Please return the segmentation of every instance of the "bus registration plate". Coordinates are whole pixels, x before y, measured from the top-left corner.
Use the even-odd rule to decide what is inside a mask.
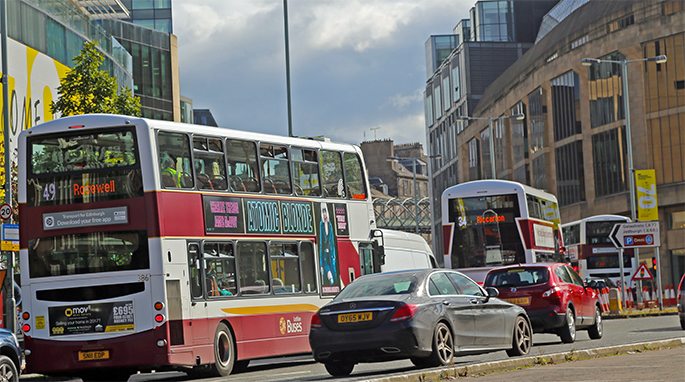
[[[353,323],[367,321],[371,321],[373,317],[372,312],[363,312],[359,313],[338,314],[338,323]]]
[[[86,361],[105,360],[109,359],[110,355],[109,350],[101,350],[97,351],[78,351],[78,361]]]
[[[504,299],[507,301],[513,304],[515,304],[521,306],[526,306],[530,305],[531,298],[529,297],[520,297],[518,298],[510,298]]]

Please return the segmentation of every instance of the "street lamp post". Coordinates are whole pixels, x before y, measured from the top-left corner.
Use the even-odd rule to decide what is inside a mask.
[[[637,222],[636,203],[632,142],[631,122],[630,113],[628,87],[628,64],[636,62],[654,62],[658,64],[667,62],[667,56],[663,55],[658,56],[629,60],[625,59],[621,60],[615,60],[591,58],[585,58],[581,59],[581,64],[589,67],[595,64],[606,63],[617,64],[621,66],[623,102],[626,131],[626,139],[628,166],[628,176],[630,203],[631,221]],[[623,273],[623,260],[621,255],[620,261],[621,271],[622,300],[625,301],[625,276]],[[636,264],[639,264],[639,250],[634,248]],[[661,276],[660,273],[657,280],[659,294],[661,295]],[[657,246],[656,251],[657,267],[660,263]],[[641,300],[641,293],[637,293],[638,299]]]
[[[457,118],[462,121],[475,120],[488,120],[488,128],[490,137],[489,140],[489,155],[490,159],[491,175],[493,179],[497,179],[496,173],[496,169],[494,147],[495,149],[494,140],[494,133],[493,122],[495,119],[499,120],[502,118],[514,118],[519,121],[525,119],[525,115],[521,114],[515,114],[515,115],[496,117],[489,116],[487,117],[481,117],[461,116]]]

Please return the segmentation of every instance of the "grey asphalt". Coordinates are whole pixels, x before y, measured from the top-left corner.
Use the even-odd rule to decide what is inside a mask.
[[[196,381],[257,381],[261,382],[276,381],[359,381],[382,376],[397,375],[416,370],[409,360],[370,364],[360,364],[355,367],[352,375],[346,378],[331,378],[322,365],[314,362],[310,356],[301,356],[252,361],[247,371],[224,378],[214,378],[196,379]],[[675,338],[685,337],[685,331],[681,330],[677,315],[609,320],[604,320],[604,337],[599,340],[590,340],[584,331],[579,332],[575,344],[562,344],[557,336],[549,334],[534,334],[534,346],[529,355],[542,355],[568,351]],[[171,372],[132,376],[129,381],[133,382],[158,380],[169,381],[192,381],[182,373]],[[466,365],[482,362],[509,359],[504,350],[493,353],[471,356],[458,357],[456,365]],[[596,375],[588,370],[580,375],[579,380],[596,380]],[[22,377],[22,381],[45,381],[45,379],[34,375]],[[685,358],[673,366],[685,365]]]

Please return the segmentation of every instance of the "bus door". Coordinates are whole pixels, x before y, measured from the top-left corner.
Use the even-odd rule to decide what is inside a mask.
[[[189,344],[207,344],[209,341],[209,331],[207,325],[207,303],[205,299],[203,270],[204,268],[204,261],[202,253],[200,249],[200,243],[196,242],[189,242],[187,246],[189,273],[189,281],[191,301],[190,304],[183,302],[184,317],[189,318],[187,330],[190,339]]]

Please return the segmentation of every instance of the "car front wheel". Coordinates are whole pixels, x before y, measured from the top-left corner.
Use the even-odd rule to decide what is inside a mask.
[[[10,382],[19,382],[19,374],[15,365],[9,357],[5,356],[0,356],[0,380]]]
[[[574,343],[576,336],[575,315],[570,305],[566,310],[565,320],[564,325],[559,330],[559,335],[563,343]]]
[[[509,356],[519,356],[528,354],[532,345],[532,330],[530,324],[524,317],[520,316],[515,321],[512,343],[512,348],[506,351]]]
[[[324,364],[327,371],[331,376],[338,377],[342,377],[349,376],[352,372],[354,367],[354,363],[342,362],[328,362]]]
[[[593,325],[588,330],[588,334],[591,339],[601,339],[603,334],[603,324],[601,315],[600,308],[596,306],[595,313],[595,321]]]

